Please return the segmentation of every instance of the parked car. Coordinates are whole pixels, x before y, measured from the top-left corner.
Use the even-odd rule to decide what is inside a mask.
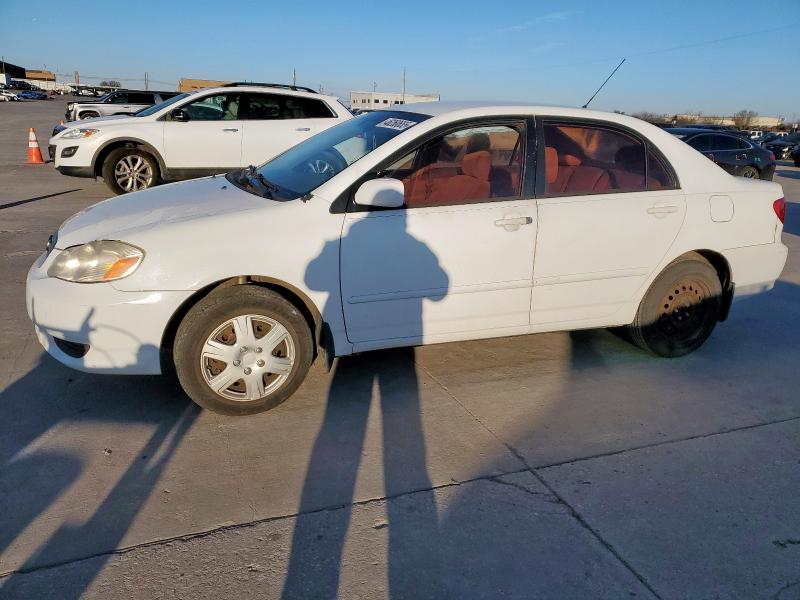
[[[631,116],[569,108],[435,103],[398,106],[347,120],[292,147],[261,166],[117,197],[89,208],[63,222],[27,275],[27,308],[40,341],[53,357],[72,368],[95,373],[157,374],[174,367],[185,392],[200,405],[228,415],[264,411],[288,399],[304,379],[312,361],[377,349],[550,331],[627,325],[633,342],[652,354],[673,358],[696,350],[727,315],[732,299],[771,289],[788,256],[780,237],[786,208],[780,184],[732,177],[672,135]],[[258,88],[227,89],[218,93],[258,93]]]
[[[29,100],[47,100],[48,96],[45,92],[37,91],[23,90],[18,93],[19,98]]]
[[[110,116],[70,123],[55,128],[49,143],[49,151],[57,170],[66,175],[89,177],[101,175],[111,190],[116,194],[145,189],[163,181],[171,181],[224,172],[251,164],[262,163],[312,135],[353,117],[335,97],[320,95],[309,89],[275,85],[233,84],[180,94],[130,116]]]
[[[10,85],[11,89],[30,91],[35,91],[39,92],[44,91],[40,87],[30,83],[24,81],[16,80],[11,80]]]
[[[0,90],[0,101],[21,101],[20,97],[16,94],[12,92],[5,90]]]
[[[794,148],[800,141],[800,132],[795,132],[772,140],[764,144],[764,148],[774,153],[779,160],[788,160]]]
[[[774,154],[747,139],[718,131],[702,130],[690,128],[670,128],[666,130],[703,154],[724,169],[733,175],[749,178],[758,178],[768,180],[773,178],[776,165]]]
[[[115,90],[107,93],[94,101],[68,102],[66,106],[65,119],[69,121],[74,121],[102,116],[119,115],[132,115],[142,110],[178,95],[178,92],[145,91],[135,90]]]
[[[793,160],[794,164],[796,167],[800,167],[800,144],[799,144],[794,147],[794,148],[791,154],[791,159]]]

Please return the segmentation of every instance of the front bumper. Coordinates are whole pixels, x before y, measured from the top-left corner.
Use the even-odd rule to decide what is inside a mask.
[[[148,292],[125,292],[117,290],[111,283],[78,284],[47,277],[46,271],[54,253],[41,255],[29,270],[26,288],[26,306],[40,343],[51,356],[67,366],[81,371],[95,373],[160,374],[161,370],[160,352],[163,335],[170,318],[185,300],[191,295],[192,291]],[[83,347],[83,353],[74,350]]]

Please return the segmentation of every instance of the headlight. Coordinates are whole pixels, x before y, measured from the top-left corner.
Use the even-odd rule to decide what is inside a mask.
[[[62,251],[57,255],[48,270],[48,276],[72,282],[89,283],[111,281],[126,277],[133,273],[144,258],[144,251],[134,246],[118,241],[102,240],[68,248]]]
[[[62,135],[62,139],[76,139],[88,137],[100,131],[97,129],[93,129],[81,128],[79,129],[71,129]]]

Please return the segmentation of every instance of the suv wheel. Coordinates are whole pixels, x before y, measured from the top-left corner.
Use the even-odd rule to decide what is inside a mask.
[[[290,397],[303,381],[312,362],[313,339],[308,324],[297,308],[277,293],[253,285],[238,285],[213,292],[191,309],[178,328],[173,350],[173,359],[178,379],[188,396],[201,406],[221,414],[244,415],[266,411],[280,404]]]
[[[689,353],[700,347],[711,334],[719,318],[722,295],[722,287],[716,271],[708,261],[697,253],[689,253],[673,261],[654,281],[642,300],[634,321],[628,328],[631,340],[642,349],[663,357],[678,357]]]
[[[111,152],[106,158],[102,166],[102,176],[108,187],[117,195],[146,189],[157,184],[159,175],[157,162],[151,155],[137,148],[121,148]]]
[[[92,111],[84,111],[78,116],[78,120],[82,120],[84,119],[98,117],[99,113]]]

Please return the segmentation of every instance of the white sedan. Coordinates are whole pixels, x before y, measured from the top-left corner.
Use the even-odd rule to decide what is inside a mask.
[[[366,114],[322,132],[257,168],[170,185],[101,202],[66,220],[32,267],[27,280],[27,308],[40,341],[51,355],[68,366],[94,373],[156,374],[174,368],[186,393],[200,405],[228,415],[264,411],[287,399],[300,386],[313,360],[384,348],[582,328],[628,326],[632,340],[646,352],[672,358],[698,349],[728,313],[733,298],[770,290],[785,264],[788,250],[781,242],[785,205],[780,184],[733,177],[675,137],[642,121],[622,115],[566,108],[433,103],[408,105]]]

